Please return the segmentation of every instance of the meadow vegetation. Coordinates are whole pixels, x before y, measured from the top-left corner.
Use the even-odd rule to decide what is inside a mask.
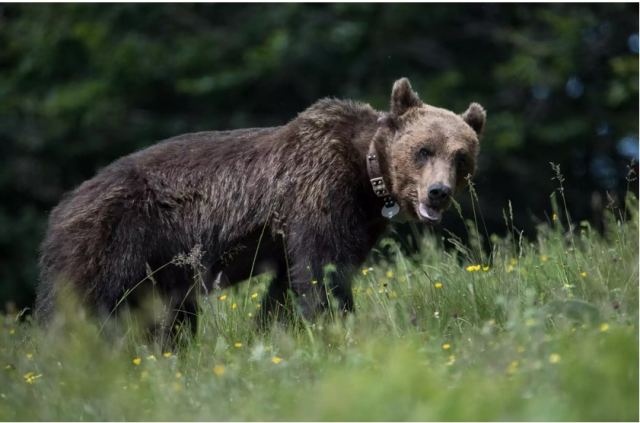
[[[424,237],[420,255],[406,256],[391,237],[382,241],[369,264],[358,271],[354,284],[357,313],[345,319],[330,312],[315,322],[275,323],[269,332],[256,331],[255,318],[265,286],[262,276],[233,289],[215,293],[201,300],[201,319],[196,336],[177,349],[146,342],[132,330],[100,334],[100,325],[87,319],[78,307],[71,306],[44,331],[15,315],[4,315],[0,332],[0,420],[638,420],[638,204],[634,196],[629,196],[624,210],[610,208],[604,233],[593,230],[587,222],[571,222],[559,194],[547,222],[539,225],[536,240],[521,239],[507,207],[504,215],[510,236],[486,238],[481,216],[473,214],[467,222],[471,242],[464,244],[449,235]],[[480,248],[483,238],[490,243],[490,250]],[[135,327],[119,321],[120,329]]]

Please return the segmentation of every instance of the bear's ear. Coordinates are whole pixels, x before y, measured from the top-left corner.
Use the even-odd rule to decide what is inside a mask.
[[[462,119],[475,131],[478,136],[480,136],[484,128],[486,120],[486,110],[479,104],[474,102],[469,105],[467,110],[461,115]]]
[[[423,104],[417,93],[413,91],[410,83],[407,78],[401,78],[394,82],[392,90],[390,113],[395,116],[400,116],[406,112],[409,108],[421,106]]]

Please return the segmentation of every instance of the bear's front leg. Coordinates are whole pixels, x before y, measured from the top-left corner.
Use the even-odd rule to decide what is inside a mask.
[[[331,293],[338,301],[339,311],[344,315],[355,312],[355,306],[353,297],[351,280],[353,273],[352,266],[342,266],[325,274],[327,281],[328,287]]]
[[[319,312],[323,311],[327,308],[328,304],[327,292],[324,285],[321,265],[319,260],[308,251],[295,251],[291,256],[289,271],[290,287],[296,296],[297,302],[303,317],[308,320],[313,320]]]
[[[351,286],[354,264],[344,261],[337,253],[341,251],[328,248],[320,248],[316,245],[308,244],[293,250],[289,249],[289,273],[290,287],[296,296],[304,318],[313,319],[321,311],[325,310],[329,304],[328,296],[329,292],[338,300],[339,310],[343,315],[354,312],[355,308]],[[323,242],[320,246],[328,245]]]

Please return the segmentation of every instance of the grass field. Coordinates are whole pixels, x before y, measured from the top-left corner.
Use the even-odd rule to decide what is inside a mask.
[[[202,300],[202,317],[197,336],[186,347],[172,351],[142,342],[130,333],[119,337],[98,335],[98,328],[75,311],[54,322],[46,332],[10,316],[3,316],[0,336],[0,420],[638,420],[638,226],[637,201],[629,199],[630,218],[622,220],[620,211],[610,211],[605,235],[599,234],[586,223],[574,222],[571,232],[561,206],[540,229],[535,243],[518,238],[516,230],[510,238],[491,237],[492,252],[484,255],[477,246],[483,224],[470,220],[471,247],[440,248],[441,240],[426,236],[420,257],[405,257],[390,239],[381,244],[393,253],[392,258],[361,269],[354,283],[357,314],[344,320],[329,314],[312,324],[275,325],[268,333],[257,333],[253,319],[265,288],[259,277],[235,290],[220,292]],[[507,209],[504,223],[513,230]]]

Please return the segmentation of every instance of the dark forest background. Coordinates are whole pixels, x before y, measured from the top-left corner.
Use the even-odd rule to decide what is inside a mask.
[[[361,100],[386,110],[391,86],[396,78],[407,75],[425,102],[461,112],[474,100],[488,108],[488,119],[476,181],[482,213],[489,233],[505,233],[503,211],[511,200],[516,227],[533,236],[536,224],[550,217],[550,195],[557,186],[549,162],[561,164],[569,209],[575,221],[586,219],[599,226],[603,207],[622,198],[628,189],[637,192],[637,181],[627,181],[630,163],[638,158],[638,4],[277,4],[245,5],[185,4],[56,4],[0,5],[0,309],[10,304],[20,307],[30,306],[37,278],[37,250],[44,233],[48,211],[70,190],[116,158],[176,134],[195,131],[284,124],[319,98],[331,96]],[[455,233],[462,231],[459,220],[449,217],[443,225]],[[460,200],[468,213],[468,194]]]

